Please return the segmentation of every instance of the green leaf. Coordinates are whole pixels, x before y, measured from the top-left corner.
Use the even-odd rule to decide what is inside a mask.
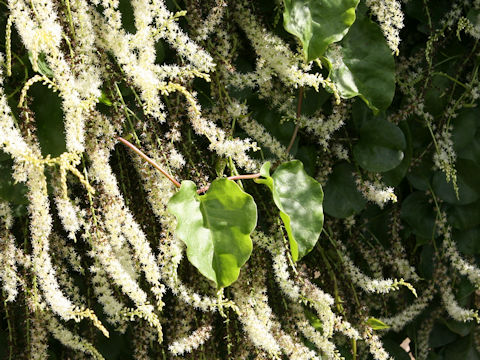
[[[381,330],[390,328],[390,325],[388,325],[382,322],[381,320],[371,317],[366,322],[366,324],[372,328],[374,330]]]
[[[469,334],[472,329],[474,326],[474,322],[462,322],[451,319],[448,319],[440,318],[440,321],[445,325],[446,325],[449,330],[463,337]]]
[[[206,277],[214,282],[219,289],[230,285],[238,278],[240,269],[248,259],[252,251],[252,242],[250,235],[256,225],[257,217],[257,209],[253,198],[242,190],[234,181],[221,178],[213,181],[205,195],[197,195],[195,183],[188,181],[183,181],[180,190],[169,200],[168,207],[169,212],[176,216],[178,222],[175,234],[187,245],[187,256],[190,262]]]
[[[362,194],[357,189],[352,174],[354,171],[354,167],[347,163],[342,163],[334,167],[333,171],[328,180],[324,188],[325,194],[324,208],[326,213],[337,218],[345,218],[360,212],[365,207],[366,201]]]
[[[48,65],[46,61],[46,56],[44,53],[40,53],[37,58],[38,72],[42,75],[46,76],[48,78],[52,78],[54,74],[53,72]],[[33,66],[34,61],[33,54],[29,50],[28,55],[29,59]]]
[[[432,169],[434,165],[432,160],[428,157],[424,157],[418,164],[411,166],[407,175],[407,178],[410,183],[415,189],[424,191],[429,190],[433,173]]]
[[[397,167],[402,161],[404,157],[403,149],[406,150],[406,141],[403,133],[398,126],[380,118],[372,118],[364,122],[359,132],[359,142],[353,148],[353,154],[356,161],[361,167],[369,171],[376,172],[383,172],[391,170]]]
[[[391,357],[392,359],[399,360],[411,360],[411,359],[407,352],[401,347],[400,346],[399,342],[395,342],[394,340],[387,338],[386,339],[382,339],[382,343],[383,343],[385,349]]]
[[[469,229],[460,231],[455,229],[452,234],[453,239],[457,245],[458,250],[464,254],[471,255],[480,254],[480,241],[477,240],[480,239],[480,227],[476,227]]]
[[[419,272],[422,278],[431,280],[433,277],[434,267],[435,250],[433,246],[429,244],[422,247],[420,255],[420,262],[418,266]]]
[[[323,55],[329,44],[340,41],[348,31],[349,27],[355,22],[355,10],[360,0],[284,0],[285,5],[283,15],[285,30],[299,38],[302,45],[305,58],[309,61],[316,59]]]
[[[111,106],[113,105],[109,98],[107,96],[103,90],[101,93],[101,95],[98,99],[99,102],[107,106]]]
[[[358,96],[376,113],[387,108],[390,104],[393,98],[395,90],[395,66],[393,56],[378,25],[369,20],[365,15],[360,12],[357,15],[357,19],[341,42],[339,46],[335,46],[328,50],[325,56],[331,66],[331,78],[337,87],[342,98],[349,98]]]
[[[451,204],[460,205],[466,205],[477,201],[480,197],[480,167],[474,161],[467,159],[457,159],[455,166],[457,170],[457,183],[459,191],[459,195],[458,199],[451,183],[447,183],[446,178],[444,173],[439,171],[435,173],[432,185],[435,192],[441,199]]]
[[[257,179],[256,181],[269,187],[273,195],[274,202],[280,211],[280,216],[285,226],[289,239],[291,253],[293,261],[296,261],[310,252],[316,244],[322,230],[324,217],[322,204],[323,200],[323,192],[320,184],[306,173],[302,163],[296,159],[282,164],[278,167],[272,176],[270,176],[270,163],[268,162],[263,165],[260,172],[265,179]]]
[[[435,213],[432,206],[429,202],[429,200],[425,194],[421,192],[415,192],[411,194],[403,201],[401,209],[401,217],[412,229],[415,234],[425,238],[431,239],[434,235]]]
[[[404,152],[404,156],[401,162],[398,166],[382,175],[382,178],[385,184],[385,185],[394,187],[398,186],[405,176],[410,167],[411,162],[413,153],[412,142],[412,137],[407,121],[403,121],[399,123],[399,128],[403,131],[406,141],[406,147]]]
[[[311,326],[315,328],[317,331],[322,332],[323,330],[323,326],[321,320],[311,311],[307,308],[305,306],[304,311],[304,312]]]
[[[458,158],[469,159],[475,161],[480,166],[480,124],[478,121],[478,110],[474,109],[467,109],[460,113],[454,120],[452,136],[453,145]]]
[[[455,206],[450,208],[448,214],[448,222],[453,226],[458,229],[464,230],[472,228],[480,225],[480,201],[470,204],[462,206]]]
[[[15,205],[24,205],[28,203],[26,196],[28,189],[24,184],[15,182],[12,176],[13,169],[12,168],[13,164],[13,160],[6,154],[0,150],[0,199],[11,203]]]
[[[36,83],[31,87],[29,91],[33,99],[31,107],[35,114],[35,118],[37,127],[37,135],[40,143],[41,151],[43,156],[51,155],[52,157],[56,157],[66,151],[65,134],[62,106],[62,101],[58,94],[40,83]]]
[[[458,193],[459,197],[457,198],[452,182],[447,182],[445,174],[441,171],[437,171],[434,175],[432,185],[434,191],[437,196],[442,200],[448,203],[456,205],[466,205],[474,202],[479,199],[479,194],[469,186],[467,184],[464,180],[464,178],[461,174],[457,173],[457,185],[459,190]]]
[[[434,348],[438,347],[442,347],[453,342],[458,339],[457,335],[449,330],[443,323],[437,322],[434,326],[430,335],[429,340],[429,345]]]
[[[452,344],[446,347],[445,351],[444,360],[456,360],[460,359],[465,360],[480,360],[480,356],[478,352],[475,347],[475,343],[473,339],[473,334],[469,335],[459,339]]]

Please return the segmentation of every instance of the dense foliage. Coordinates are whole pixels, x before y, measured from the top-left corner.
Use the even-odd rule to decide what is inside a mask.
[[[0,2],[0,31],[5,41],[0,48],[0,358],[11,359],[270,359],[321,359],[476,360],[480,358],[480,121],[477,105],[480,95],[480,0],[283,0],[272,1],[184,0],[10,0]]]

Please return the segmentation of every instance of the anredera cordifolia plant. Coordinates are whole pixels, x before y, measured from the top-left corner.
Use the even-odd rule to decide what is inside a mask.
[[[177,217],[176,235],[187,245],[187,256],[190,262],[207,278],[213,281],[218,289],[230,285],[237,280],[241,266],[248,260],[252,251],[252,242],[250,236],[257,223],[257,207],[252,197],[243,191],[233,180],[252,179],[261,184],[267,185],[272,192],[274,201],[280,211],[280,215],[289,238],[292,261],[296,261],[311,251],[319,238],[323,223],[323,192],[320,184],[306,173],[301,162],[297,160],[282,163],[270,177],[270,162],[265,163],[258,174],[242,175],[216,179],[206,188],[198,189],[194,183],[188,180],[179,183],[150,158],[125,139],[118,137],[119,140],[145,159],[171,181],[179,190],[168,202],[168,211]]]
[[[480,4],[477,0],[320,0],[316,1],[134,0],[9,0],[0,3],[1,54],[0,128],[0,358],[15,359],[252,359],[477,359],[479,346],[480,126],[478,121]],[[130,153],[119,141],[138,152]]]

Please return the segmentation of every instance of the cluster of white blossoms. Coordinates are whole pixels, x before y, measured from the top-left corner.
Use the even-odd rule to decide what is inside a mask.
[[[457,301],[453,292],[451,286],[447,280],[446,282],[446,275],[442,275],[445,277],[440,285],[444,286],[440,292],[443,305],[449,315],[455,320],[462,322],[476,320],[477,323],[480,323],[480,316],[478,311],[461,307]]]
[[[447,222],[447,217],[446,213],[442,212],[440,217],[437,221],[438,230],[439,234],[443,237],[443,242],[442,244],[444,252],[446,256],[449,260],[452,267],[462,275],[467,277],[474,286],[478,289],[480,289],[480,269],[475,265],[470,263],[464,259],[458,251],[452,238],[451,229]]]
[[[400,331],[426,309],[430,303],[433,298],[435,291],[433,287],[429,287],[424,291],[422,295],[415,299],[413,303],[408,306],[403,310],[394,316],[381,318],[380,320],[384,323],[390,326],[387,330],[390,331],[390,330],[398,332]]]
[[[391,201],[396,203],[397,198],[392,187],[387,187],[382,184],[378,181],[372,182],[367,180],[363,180],[357,177],[356,182],[358,188],[367,200],[375,203],[382,208],[387,203]]]
[[[264,126],[248,115],[248,109],[246,105],[241,104],[234,100],[227,110],[230,115],[238,122],[241,127],[250,137],[254,139],[263,146],[268,148],[278,159],[285,160],[292,158],[287,152],[286,147],[281,144],[279,140],[278,140],[267,131]]]
[[[399,54],[400,35],[400,31],[404,26],[404,16],[401,7],[401,2],[397,0],[367,0],[366,3],[370,10],[376,17],[379,22],[390,49],[397,55]]]
[[[458,192],[457,182],[457,178],[455,166],[456,154],[453,146],[452,135],[452,128],[447,126],[442,129],[442,131],[436,134],[436,150],[433,157],[434,163],[437,168],[443,171],[446,177],[447,182],[452,182],[454,187],[455,191]]]
[[[322,324],[322,331],[318,332],[309,322],[306,317],[305,313],[301,307],[293,305],[291,310],[294,316],[294,324],[303,335],[317,346],[328,359],[339,359],[340,357],[335,345],[331,339],[335,332],[340,332],[350,338],[357,339],[361,338],[358,331],[352,328],[350,324],[332,311],[332,306],[335,304],[333,298],[312,283],[300,273],[297,273],[297,278],[300,282],[301,286],[297,285],[290,275],[288,261],[280,242],[277,236],[268,236],[260,232],[254,232],[254,243],[269,251],[273,258],[273,267],[276,282],[284,294],[292,300],[303,303],[313,308]]]
[[[317,144],[323,173],[328,173],[336,161],[349,160],[349,143],[337,133],[350,117],[351,101],[342,101],[325,71],[293,51],[290,44],[263,25],[248,1],[209,0],[208,6],[195,0],[184,0],[188,10],[199,6],[197,19],[184,11],[172,12],[163,0],[131,0],[134,33],[124,29],[125,14],[119,0],[8,0],[5,62],[0,54],[0,64],[13,83],[17,51],[10,43],[16,31],[30,56],[33,72],[13,94],[4,94],[11,84],[5,84],[0,72],[0,151],[13,160],[13,179],[26,187],[28,217],[14,215],[12,206],[0,200],[0,296],[7,310],[14,308],[13,301],[24,301],[28,343],[25,351],[31,359],[47,359],[50,336],[79,356],[104,359],[94,345],[97,336],[109,336],[109,330],[127,334],[139,330],[132,349],[136,359],[148,360],[155,348],[165,356],[214,357],[220,335],[231,358],[241,358],[342,359],[341,345],[358,342],[377,360],[390,359],[377,334],[363,322],[365,310],[378,309],[383,295],[404,286],[416,294],[411,285],[403,280],[420,281],[420,277],[409,263],[400,238],[400,224],[392,226],[392,249],[361,248],[365,260],[378,254],[382,261],[372,261],[371,271],[381,278],[385,263],[391,266],[403,279],[374,279],[362,272],[348,255],[347,247],[333,241],[333,256],[342,274],[327,276],[308,262],[293,263],[286,239],[268,202],[259,203],[259,230],[252,234],[255,252],[241,271],[238,281],[227,289],[217,290],[187,261],[185,245],[175,234],[177,220],[166,209],[176,189],[167,178],[118,146],[117,137],[125,135],[174,178],[194,179],[201,188],[216,174],[258,171],[267,148],[276,162],[292,159],[289,150],[250,109],[249,100],[238,100],[229,90],[249,90],[278,116],[278,123],[293,122],[311,144]],[[60,97],[63,114],[65,152],[55,157],[44,154],[29,90],[33,85],[51,89]],[[403,21],[399,0],[365,0],[373,15],[377,18],[392,51],[397,53]],[[431,305],[435,290],[428,286],[419,297],[397,314],[381,319],[397,332]],[[441,229],[444,253],[454,269],[479,287],[480,271],[459,255],[445,222]],[[436,138],[435,164],[455,182],[454,161],[450,127],[446,127]],[[464,321],[479,317],[475,311],[459,307],[448,279],[439,269],[438,282],[444,307],[453,318]],[[365,198],[382,207],[397,200],[393,190],[376,179],[356,181]],[[322,87],[333,94],[322,110],[301,111],[302,99],[306,105]],[[253,47],[253,68],[244,73],[237,61],[241,46]],[[342,225],[352,234],[362,226],[353,216],[344,221],[326,217],[326,227]],[[420,102],[397,117],[403,120],[412,112],[433,125],[433,119]],[[95,330],[77,335],[69,321],[77,322],[88,319]],[[359,309],[344,308],[342,304],[352,289]],[[414,80],[403,79],[399,86],[413,95]],[[176,55],[159,64],[159,49]],[[9,101],[19,98],[17,111],[11,111]],[[227,164],[227,170],[213,168],[212,163]],[[364,290],[358,297],[352,284]],[[103,312],[98,318],[91,308]],[[372,305],[364,300],[371,295]],[[458,110],[453,106],[449,116]]]
[[[196,330],[189,336],[173,342],[169,347],[169,351],[174,355],[181,355],[186,352],[190,352],[196,349],[204,343],[210,338],[212,329],[212,325],[205,325]]]
[[[335,242],[341,256],[341,260],[345,268],[346,273],[351,279],[353,283],[368,293],[374,293],[385,294],[398,289],[402,286],[406,286],[408,288],[416,295],[416,293],[413,287],[402,279],[373,279],[360,270],[349,257],[346,246],[339,242]]]
[[[234,285],[235,302],[239,307],[239,318],[247,335],[255,346],[263,350],[271,356],[280,356],[281,350],[279,345],[272,332],[273,321],[272,316],[272,311],[268,304],[268,298],[266,292],[266,288],[261,285],[265,282],[265,271],[263,268],[260,273],[255,274],[256,283],[252,289],[248,285],[244,278]]]
[[[309,86],[317,89],[321,86],[326,88],[333,85],[324,79],[320,73],[308,73],[309,68],[304,69],[299,66],[302,62],[299,54],[294,54],[283,40],[269,32],[260,25],[249,9],[250,7],[248,3],[244,1],[239,1],[236,5],[235,17],[238,24],[246,34],[257,54],[259,58],[257,61],[257,70],[258,82],[268,81],[272,76],[276,76],[288,86],[299,87]]]
[[[14,301],[18,293],[18,286],[16,256],[15,238],[11,233],[10,229],[13,224],[13,218],[7,202],[0,201],[0,279],[2,283],[2,288],[6,294],[6,301]]]
[[[393,359],[386,351],[383,347],[382,343],[379,338],[378,335],[371,333],[373,332],[369,329],[364,330],[363,338],[364,337],[366,342],[369,347],[370,352],[373,356],[375,360],[388,360]]]

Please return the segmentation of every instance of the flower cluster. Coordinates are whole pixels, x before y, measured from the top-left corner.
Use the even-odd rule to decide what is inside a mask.
[[[480,94],[474,46],[455,76],[441,67],[457,57],[439,58],[446,36],[479,39],[476,15],[480,2],[456,1],[439,22],[430,16],[428,2],[423,3],[430,33],[425,47],[396,58],[397,97],[385,116],[405,133],[407,147],[403,163],[387,175],[365,171],[354,155],[360,117],[373,115],[352,113],[365,98],[343,99],[323,59],[306,62],[293,37],[281,30],[282,3],[215,0],[197,1],[131,0],[127,11],[119,0],[8,0],[5,6],[5,57],[0,53],[0,303],[2,307],[0,344],[7,333],[10,358],[45,359],[61,345],[63,358],[104,358],[96,346],[115,331],[125,337],[135,333],[129,351],[135,359],[167,358],[298,359],[343,360],[351,351],[354,358],[392,359],[380,341],[404,338],[388,332],[404,332],[406,326],[425,316],[414,340],[420,360],[429,354],[428,339],[437,318],[445,314],[458,321],[480,321],[478,310],[457,298],[458,276],[480,288],[480,271],[475,258],[463,254],[452,229],[479,225],[463,224],[463,216],[479,203],[461,198],[449,204],[432,171],[441,170],[459,195],[462,160],[477,161],[477,152],[454,148],[462,108],[474,108]],[[302,160],[306,171],[324,184],[323,231],[311,252],[295,262],[293,229],[304,224],[277,209],[267,188],[243,180],[237,184],[254,198],[258,208],[258,224],[251,236],[254,250],[234,284],[217,290],[191,263],[191,251],[177,234],[177,220],[167,209],[181,179],[192,179],[203,192],[215,177],[237,176],[242,172],[256,172],[269,159],[273,168],[295,157]],[[377,21],[392,52],[398,55],[404,19],[400,0],[361,0]],[[403,205],[404,199],[421,191],[433,200],[423,209],[435,230],[428,238]],[[47,119],[36,108],[37,93],[59,97],[63,117]],[[117,142],[128,138],[175,181],[171,181]],[[329,175],[341,162],[355,168],[354,181]],[[345,56],[338,44],[331,44],[328,50],[335,63]],[[373,315],[390,327],[381,333],[368,325]],[[386,178],[393,174],[403,180],[395,190]],[[444,82],[441,97],[428,93]],[[28,330],[20,333],[17,321],[24,321]],[[221,254],[222,261],[231,262],[230,256]],[[75,324],[88,321],[89,329]],[[437,217],[430,215],[434,203]],[[446,102],[440,111],[436,102]]]

